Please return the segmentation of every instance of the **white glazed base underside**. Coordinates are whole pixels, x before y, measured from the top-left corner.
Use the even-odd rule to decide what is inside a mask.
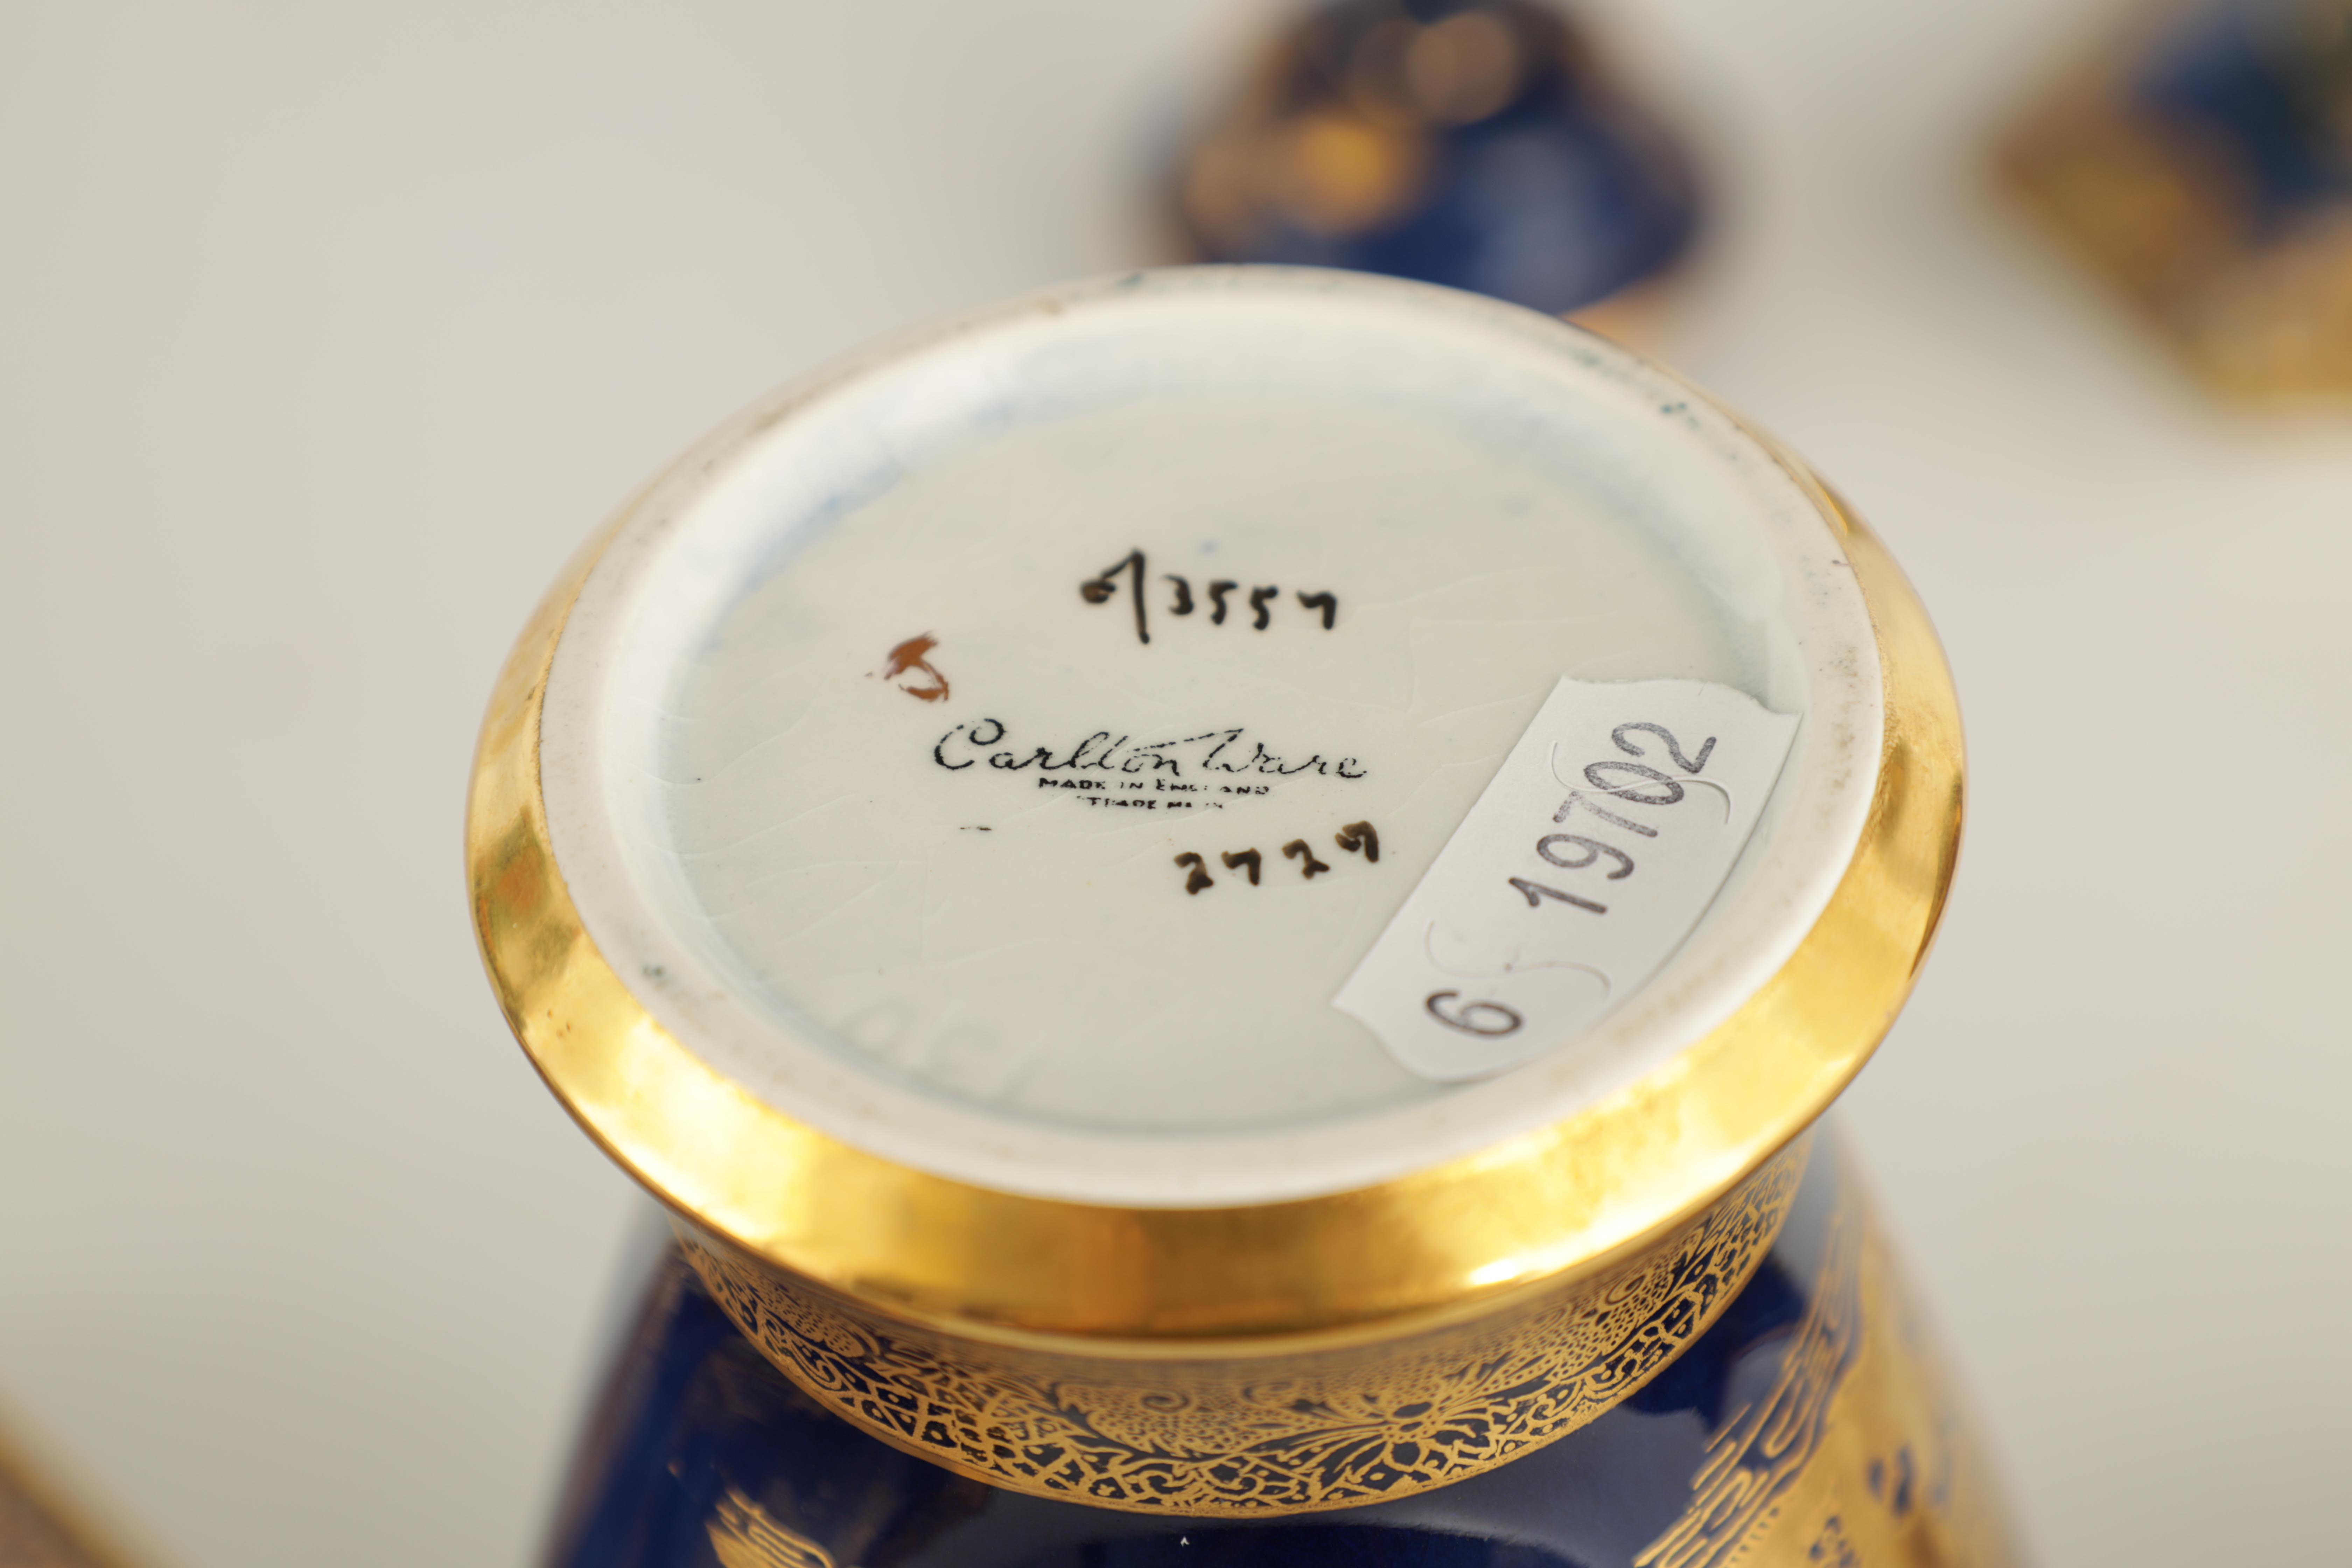
[[[1867,816],[1880,738],[1879,672],[1866,610],[1832,530],[1799,483],[1728,417],[1620,350],[1541,317],[1448,291],[1340,274],[1202,268],[1076,287],[947,330],[777,397],[710,438],[632,509],[582,590],[556,656],[543,716],[541,776],[558,861],[592,937],[655,1016],[708,1063],[784,1112],[891,1160],[983,1185],[1089,1202],[1176,1205],[1266,1202],[1373,1184],[1562,1119],[1657,1066],[1724,1018],[1783,961],[1827,901]],[[1785,770],[1728,882],[1665,966],[1589,1030],[1482,1082],[1438,1084],[1404,1068],[1365,1025],[1329,1005],[1561,679],[1716,681],[1801,720]],[[1131,567],[1090,604],[1079,585],[1140,553],[1146,624],[1137,626]],[[1344,828],[1377,824],[1381,861],[1339,847]],[[1223,624],[1211,624],[1210,585],[1227,580]],[[1212,884],[1187,893],[1189,851]]]

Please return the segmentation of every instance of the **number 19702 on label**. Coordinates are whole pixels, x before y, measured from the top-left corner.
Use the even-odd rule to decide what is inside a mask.
[[[1369,1025],[1408,1068],[1442,1081],[1483,1075],[1576,1037],[1626,1001],[1683,942],[1724,882],[1769,798],[1798,723],[1727,685],[1676,679],[1608,684],[1562,679],[1333,1004]]]

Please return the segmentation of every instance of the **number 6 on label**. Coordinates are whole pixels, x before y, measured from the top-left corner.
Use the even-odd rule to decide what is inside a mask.
[[[1518,1030],[1525,1024],[1522,1016],[1515,1010],[1497,1002],[1478,1001],[1463,1004],[1453,1013],[1447,1012],[1440,1004],[1460,997],[1456,990],[1443,990],[1430,994],[1423,1004],[1429,1014],[1445,1026],[1468,1034],[1485,1037],[1507,1036]],[[1494,1016],[1500,1021],[1481,1023],[1477,1017],[1482,1013]]]

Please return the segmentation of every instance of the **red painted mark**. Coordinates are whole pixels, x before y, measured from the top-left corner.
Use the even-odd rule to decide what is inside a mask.
[[[950,696],[950,685],[947,679],[925,657],[938,646],[937,640],[927,634],[905,640],[891,650],[883,675],[885,679],[893,679],[910,671],[920,670],[933,684],[901,684],[898,689],[923,701],[938,701]]]

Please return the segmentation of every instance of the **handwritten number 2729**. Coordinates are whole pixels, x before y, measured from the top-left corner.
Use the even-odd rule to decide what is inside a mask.
[[[1381,856],[1378,832],[1369,821],[1348,824],[1333,836],[1335,844],[1345,852],[1360,855],[1367,863],[1377,863]],[[1310,880],[1333,869],[1332,866],[1318,858],[1306,838],[1296,838],[1281,846],[1282,858],[1297,861],[1303,879]],[[1206,859],[1202,854],[1188,851],[1173,857],[1175,865],[1189,871],[1183,890],[1191,896],[1217,885],[1207,868]],[[1250,885],[1259,885],[1265,862],[1258,849],[1253,848],[1223,852],[1219,856],[1227,870],[1244,872]]]

